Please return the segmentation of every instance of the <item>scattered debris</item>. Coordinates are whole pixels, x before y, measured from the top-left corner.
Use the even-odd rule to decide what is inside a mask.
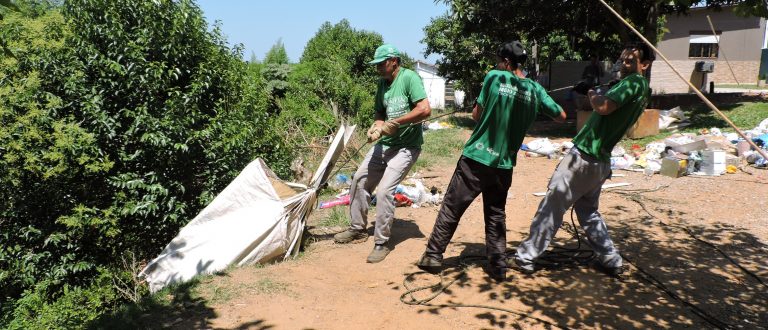
[[[605,184],[601,186],[601,189],[605,189],[618,187],[631,185],[631,183],[627,183],[626,182],[622,183],[617,183]],[[537,193],[533,193],[533,195],[538,197],[542,197],[546,195],[546,192],[535,192]]]

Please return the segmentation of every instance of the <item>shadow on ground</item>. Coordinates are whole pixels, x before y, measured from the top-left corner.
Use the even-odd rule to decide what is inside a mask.
[[[216,317],[213,308],[209,307],[207,301],[197,296],[193,291],[199,280],[193,280],[161,291],[157,294],[146,297],[138,303],[126,305],[113,314],[103,316],[87,325],[86,328],[95,329],[152,329],[163,328],[186,329],[199,329],[211,327],[210,320]]]
[[[764,257],[768,247],[748,232],[730,225],[718,223],[706,227],[685,225],[687,215],[667,206],[656,206],[647,213],[639,205],[629,202],[624,205],[608,208],[605,214],[615,242],[625,256],[629,271],[620,279],[609,277],[588,265],[542,269],[530,277],[514,272],[514,279],[500,284],[478,278],[477,272],[465,273],[456,267],[449,267],[444,274],[444,283],[457,279],[443,294],[429,302],[433,306],[419,306],[421,312],[440,314],[460,309],[466,313],[471,312],[490,327],[522,329],[533,325],[548,328],[611,328],[616,329],[639,328],[765,328],[768,323],[768,268]],[[484,254],[483,244],[452,242],[464,248],[460,256],[446,259],[447,264],[456,264],[470,256]],[[552,246],[575,246],[576,240],[564,230],[560,230]],[[492,308],[461,308],[453,304],[485,305]],[[510,242],[510,249],[514,248],[518,242]],[[428,291],[417,296],[422,297],[430,295]],[[482,259],[475,259],[475,263],[482,265]]]

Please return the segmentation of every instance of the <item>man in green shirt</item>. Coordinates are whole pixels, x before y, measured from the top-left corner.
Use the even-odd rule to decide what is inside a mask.
[[[447,190],[424,254],[417,264],[422,269],[433,272],[442,267],[443,254],[452,237],[465,210],[479,194],[483,196],[486,243],[486,252],[489,259],[488,275],[501,282],[505,279],[506,261],[506,240],[505,205],[517,154],[527,130],[540,112],[561,122],[565,120],[565,114],[538,83],[524,77],[520,68],[527,56],[521,42],[513,41],[502,45],[497,52],[497,67],[486,75],[472,115],[477,122],[477,126],[465,146]]]
[[[534,260],[545,251],[562,223],[564,214],[572,205],[580,224],[597,256],[598,265],[607,273],[614,276],[620,275],[623,269],[621,256],[610,238],[606,224],[598,211],[599,198],[602,184],[611,176],[610,155],[613,148],[644,111],[650,97],[649,83],[642,75],[655,58],[653,51],[643,44],[627,46],[621,54],[621,81],[610,89],[604,96],[596,94],[594,90],[588,91],[588,97],[594,112],[573,140],[574,146],[569,154],[562,159],[550,180],[547,194],[541,202],[531,225],[529,237],[519,245],[514,261],[515,265],[521,272],[528,274],[535,272]]]
[[[368,207],[371,202],[371,194],[376,189],[376,214],[374,234],[376,246],[366,260],[371,263],[383,261],[392,247],[387,246],[394,217],[394,195],[396,187],[405,177],[419,156],[423,142],[422,125],[410,125],[429,118],[431,111],[425,90],[420,77],[414,71],[401,67],[400,53],[393,45],[385,44],[376,49],[373,60],[368,63],[376,65],[380,78],[376,92],[374,122],[367,134],[369,142],[379,141],[370,150],[354,175],[350,190],[350,229],[334,236],[336,243],[363,242],[369,237],[366,230]]]

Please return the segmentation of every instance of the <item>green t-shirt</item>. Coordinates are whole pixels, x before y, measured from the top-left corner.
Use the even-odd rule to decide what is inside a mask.
[[[622,138],[626,132],[637,120],[644,110],[650,97],[649,92],[649,83],[644,77],[637,73],[633,73],[623,79],[606,93],[606,97],[616,103],[617,107],[610,115],[601,115],[595,112],[590,116],[584,126],[572,141],[577,148],[582,152],[604,161],[610,161],[610,154],[613,148]]]
[[[389,86],[384,78],[379,80],[375,101],[375,111],[388,120],[396,119],[408,113],[416,103],[426,98],[427,96],[420,77],[414,71],[401,67],[399,72],[392,83]],[[422,125],[411,125],[409,126],[401,127],[395,135],[389,136],[383,136],[378,143],[389,147],[413,147],[418,148],[423,144]]]
[[[483,110],[476,128],[464,147],[463,155],[478,162],[491,167],[503,169],[510,169],[515,166],[517,152],[521,145],[526,132],[540,112],[551,117],[557,117],[562,110],[558,104],[554,102],[541,85],[529,79],[520,78],[508,71],[492,70],[485,77],[483,87],[477,100]]]

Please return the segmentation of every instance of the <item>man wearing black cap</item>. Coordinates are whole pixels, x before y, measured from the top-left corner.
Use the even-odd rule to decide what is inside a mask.
[[[489,261],[488,274],[495,280],[504,281],[507,266],[505,253],[506,240],[505,205],[518,150],[522,143],[525,133],[539,113],[545,114],[560,122],[565,121],[565,114],[538,83],[524,77],[520,68],[528,56],[520,42],[512,41],[502,45],[497,52],[497,66],[485,76],[483,86],[472,114],[478,124],[465,146],[448,187],[425,252],[416,265],[423,269],[432,272],[441,269],[443,254],[458,225],[460,218],[471,203],[479,194],[483,196],[486,243],[486,251]]]
[[[574,147],[560,162],[550,180],[547,194],[541,202],[531,225],[529,237],[519,245],[514,261],[516,268],[524,273],[529,274],[535,272],[534,261],[544,252],[562,224],[564,214],[572,205],[580,224],[597,256],[597,266],[610,275],[616,276],[622,273],[622,258],[612,242],[605,222],[598,211],[599,199],[602,185],[611,175],[610,154],[614,146],[621,140],[628,128],[634,124],[643,112],[650,98],[649,83],[642,75],[655,58],[654,52],[645,44],[629,45],[623,51],[620,58],[622,79],[603,96],[598,94],[593,90],[589,90],[588,99],[594,111],[573,141]]]

